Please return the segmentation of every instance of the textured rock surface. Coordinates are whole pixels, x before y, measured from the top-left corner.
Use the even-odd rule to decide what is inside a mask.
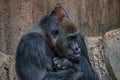
[[[120,80],[120,29],[115,29],[117,30],[113,30],[108,32],[104,35],[104,39],[105,45],[104,43],[105,47],[105,53],[108,58],[109,62],[110,63],[106,62],[107,68],[110,70],[108,70],[110,74],[111,75],[115,74],[115,77],[117,77],[117,80]],[[115,72],[111,74],[111,71]]]
[[[5,52],[6,52],[6,46],[5,42],[6,44],[5,40],[6,42],[6,37],[9,37],[6,35],[7,31],[5,34],[5,27],[9,26],[8,25],[8,20],[7,22],[8,18],[8,13],[7,9],[8,11],[6,0],[0,0],[0,51]],[[1,47],[1,45],[2,45],[2,46]]]
[[[4,54],[5,53],[0,52],[0,80],[17,80],[17,79],[15,71],[15,67],[14,64],[15,66],[14,58],[12,56]]]
[[[104,57],[105,59],[104,55],[105,57],[103,49],[104,48],[102,42],[102,37],[88,37],[90,38],[86,38],[86,42],[88,49],[89,57],[93,66],[95,70],[98,74],[100,80],[109,80],[110,78],[110,77],[106,68],[105,62],[104,59],[105,61]]]

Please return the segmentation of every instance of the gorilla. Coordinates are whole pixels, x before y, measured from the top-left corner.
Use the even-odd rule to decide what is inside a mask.
[[[96,73],[91,66],[87,51],[86,45],[83,38],[80,34],[77,29],[68,16],[65,10],[62,6],[58,5],[53,9],[53,10],[49,12],[44,16],[43,17],[37,25],[33,27],[30,31],[23,36],[20,41],[16,52],[16,70],[17,74],[21,80],[98,80],[97,74]]]

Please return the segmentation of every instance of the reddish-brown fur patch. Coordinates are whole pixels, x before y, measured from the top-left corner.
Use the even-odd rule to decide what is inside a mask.
[[[64,31],[71,32],[76,32],[76,28],[72,21],[68,18],[67,17],[63,17],[62,21],[59,23],[60,27],[64,28],[66,30]]]
[[[56,22],[60,25],[58,26],[64,28],[65,31],[70,32],[76,32],[76,28],[72,21],[70,20],[66,12],[62,6],[58,5],[54,8],[54,9],[51,14],[52,15],[55,20],[56,18]]]

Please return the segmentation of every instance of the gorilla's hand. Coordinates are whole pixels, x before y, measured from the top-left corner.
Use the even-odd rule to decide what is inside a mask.
[[[60,70],[69,69],[73,67],[74,65],[72,62],[65,58],[60,58],[56,57],[54,58],[53,59],[53,68],[56,70]]]

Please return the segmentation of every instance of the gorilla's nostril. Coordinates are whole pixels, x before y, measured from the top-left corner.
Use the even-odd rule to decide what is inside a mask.
[[[80,52],[80,48],[75,48],[75,52]]]
[[[76,49],[75,47],[75,51],[78,51],[77,47]]]

